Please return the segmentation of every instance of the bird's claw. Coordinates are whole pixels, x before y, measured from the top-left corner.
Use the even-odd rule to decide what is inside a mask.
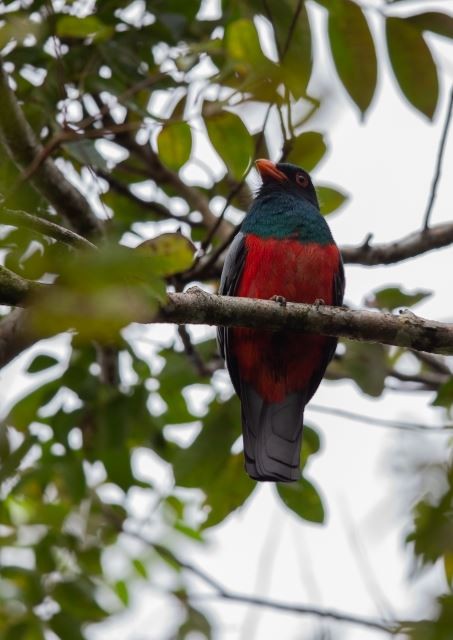
[[[274,295],[269,299],[276,302],[281,306],[284,307],[286,307],[287,302],[286,298],[280,295]]]
[[[317,298],[314,302],[314,305],[317,311],[318,311],[320,306],[324,306],[326,305],[325,301],[321,298]]]

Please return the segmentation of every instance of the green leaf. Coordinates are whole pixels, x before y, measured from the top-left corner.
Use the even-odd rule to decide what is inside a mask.
[[[174,637],[174,640],[187,640],[191,638],[196,638],[200,640],[201,636],[207,640],[211,640],[212,636],[211,624],[204,614],[190,605],[186,604],[186,619],[182,624]]]
[[[81,616],[81,617],[70,615],[65,611],[63,610],[54,615],[49,622],[50,629],[56,633],[58,638],[66,640],[86,640],[85,636],[82,632],[81,627],[85,617]]]
[[[133,474],[131,465],[130,454],[122,449],[110,449],[101,452],[100,458],[106,469],[108,481],[115,483],[126,492],[132,486],[137,483]]]
[[[207,496],[203,507],[208,516],[202,527],[213,526],[221,521],[234,510],[243,504],[255,487],[255,483],[247,476],[244,470],[243,455],[234,455],[230,453],[231,447],[240,434],[240,407],[237,397],[233,396],[228,402],[220,403],[216,400],[211,403],[208,415],[204,418],[202,430],[196,439],[188,448],[177,450],[172,459],[176,484],[180,486],[201,488]]]
[[[335,188],[324,185],[318,185],[316,188],[318,199],[320,206],[320,211],[322,215],[326,216],[340,208],[348,199],[349,196]]]
[[[165,233],[143,242],[136,248],[144,255],[153,259],[155,265],[161,275],[169,276],[189,269],[192,265],[196,248],[188,238],[179,233]]]
[[[298,135],[294,140],[290,141],[290,151],[287,157],[288,161],[302,167],[307,171],[312,171],[322,158],[326,152],[327,148],[322,134],[314,131],[309,131]]]
[[[192,135],[190,126],[185,122],[172,122],[165,125],[158,134],[157,143],[159,156],[163,163],[173,170],[178,171],[190,158],[192,147]]]
[[[57,19],[56,32],[59,37],[79,38],[84,39],[90,36],[95,36],[99,39],[106,39],[113,34],[114,29],[105,25],[94,15],[91,15],[81,18],[74,16],[64,16]]]
[[[339,78],[351,98],[363,113],[367,110],[374,96],[377,80],[377,60],[374,42],[365,16],[361,8],[351,0],[334,0],[326,4],[329,11],[328,26],[329,40],[333,58]]]
[[[418,28],[405,19],[390,16],[386,21],[386,33],[388,53],[393,71],[398,84],[406,99],[418,110],[424,114],[430,119],[432,119],[438,102],[439,88],[437,69],[430,50]]]
[[[146,320],[157,310],[158,304],[164,301],[166,296],[165,283],[162,276],[187,263],[187,252],[180,260],[178,252],[172,252],[173,244],[170,243],[170,250],[150,252],[130,249],[120,245],[105,245],[101,250],[77,254],[70,259],[63,260],[57,265],[60,276],[57,286],[50,287],[37,299],[31,311],[30,318],[31,325],[38,331],[54,333],[74,328],[82,340],[98,340],[103,343],[116,343],[121,342],[120,330],[131,322],[138,322]]]
[[[27,436],[24,440],[18,447],[11,452],[6,460],[2,461],[0,468],[0,484],[9,478],[15,475],[23,460],[34,444],[38,442],[37,438],[33,436]]]
[[[453,589],[453,551],[444,555],[444,567],[445,575],[447,582],[451,589],[452,587]]]
[[[448,15],[440,12],[426,12],[413,15],[407,17],[405,20],[415,26],[422,31],[429,31],[448,38],[453,38],[453,16]]]
[[[123,580],[118,580],[114,585],[114,590],[119,599],[126,608],[129,603],[129,593],[127,583]]]
[[[133,564],[134,569],[139,576],[147,580],[148,578],[148,572],[146,567],[143,562],[139,559],[135,557],[132,561],[132,566]]]
[[[209,115],[205,115],[205,122],[210,141],[215,149],[226,165],[228,170],[236,180],[240,180],[251,163],[254,153],[254,146],[253,139],[240,117],[227,111],[223,111]]]
[[[230,448],[241,433],[240,422],[240,408],[238,398],[234,396],[229,400],[221,404],[216,400],[211,403],[209,413],[203,421],[203,427],[200,433],[193,443],[187,448],[179,450],[172,461],[174,468],[176,484],[180,486],[208,488],[214,483],[230,456]],[[221,424],[223,429],[218,429]]]
[[[445,408],[451,411],[453,403],[453,378],[451,378],[448,380],[439,387],[435,400],[432,403],[433,406],[440,406]]]
[[[321,443],[319,435],[317,431],[313,428],[306,424],[304,425],[303,434],[301,452],[301,469],[305,466],[310,456],[317,453],[321,447]]]
[[[59,363],[59,360],[52,356],[41,354],[36,357],[30,364],[27,369],[27,373],[37,373],[54,366]]]
[[[243,505],[255,489],[256,483],[248,477],[244,469],[244,461],[243,454],[236,454],[229,456],[225,462],[219,467],[216,477],[209,483],[203,485],[206,497],[204,508],[208,515],[207,519],[203,524],[203,528],[214,526],[222,521],[231,513],[238,508]]]
[[[300,3],[297,8],[292,0],[282,0],[276,5],[269,4],[269,11],[271,12],[272,24],[282,57],[280,61],[281,72],[287,86],[296,98],[304,96],[311,76],[313,60],[312,51],[312,40],[309,20],[305,2]],[[299,7],[296,21],[294,23],[295,11]]]
[[[257,31],[253,21],[245,18],[241,18],[228,24],[225,32],[224,41],[227,54],[233,60],[243,62],[253,67],[261,66],[266,60],[261,48]]]
[[[333,360],[328,369],[335,375],[342,377],[348,377],[354,380],[361,390],[373,397],[379,397],[384,389],[385,380],[387,373],[387,360],[386,351],[382,344],[353,342],[345,340],[343,343],[346,349],[344,354],[337,360]]]
[[[301,518],[310,522],[323,523],[325,516],[324,509],[320,495],[313,485],[306,478],[302,478],[294,483],[283,484],[278,482],[276,485],[278,494],[283,502],[287,507]]]
[[[387,287],[373,292],[371,299],[366,303],[368,307],[373,307],[390,311],[400,307],[411,307],[423,300],[432,295],[432,292],[421,290],[415,291],[410,293],[398,287]]]
[[[102,620],[107,616],[107,612],[96,602],[93,585],[85,576],[75,580],[69,580],[56,584],[51,593],[53,598],[60,606],[62,610],[77,619],[87,622],[93,622]]]

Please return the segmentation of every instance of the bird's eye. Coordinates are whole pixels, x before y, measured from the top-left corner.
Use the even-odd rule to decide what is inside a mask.
[[[305,188],[308,186],[309,182],[308,176],[302,172],[298,172],[300,173],[297,173],[295,179],[297,184],[302,187]]]

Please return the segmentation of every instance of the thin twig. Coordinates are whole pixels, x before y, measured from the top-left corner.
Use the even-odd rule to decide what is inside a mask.
[[[105,180],[113,190],[129,199],[135,204],[139,206],[145,211],[151,213],[160,219],[164,220],[171,219],[175,220],[181,223],[185,223],[192,227],[197,227],[201,225],[201,223],[192,221],[188,216],[184,215],[179,216],[173,213],[168,207],[161,203],[156,201],[146,201],[133,193],[128,186],[115,178],[107,172],[100,169],[96,169],[95,172],[97,176]]]
[[[334,407],[327,407],[311,403],[307,405],[307,412],[314,411],[312,412],[343,418],[366,425],[388,428],[412,432],[435,433],[444,433],[448,431],[453,431],[453,425],[433,426],[429,426],[419,423],[404,421],[399,421],[381,418],[374,416],[365,415]]]
[[[433,370],[439,373],[444,375],[451,376],[452,372],[443,359],[437,356],[431,354],[418,351],[411,351],[412,354],[421,362],[429,367]]]
[[[203,360],[199,353],[192,343],[190,335],[185,325],[180,325],[178,328],[178,332],[184,347],[184,349],[189,359],[193,365],[197,373],[202,377],[210,377],[213,372],[207,364]]]
[[[290,25],[285,43],[283,49],[281,53],[280,61],[283,62],[285,56],[289,48],[293,35],[301,9],[303,4],[303,0],[299,0]]]
[[[161,545],[152,542],[140,533],[122,528],[122,533],[133,538],[154,549],[162,556],[167,557],[171,565],[175,563],[183,569],[197,577],[214,590],[215,594],[189,594],[188,599],[194,600],[218,597],[228,600],[242,603],[271,608],[275,610],[316,616],[322,618],[332,619],[341,622],[345,622],[394,634],[399,628],[398,623],[393,624],[340,612],[335,610],[282,602],[234,592],[227,589],[217,580],[193,563],[184,561]]]
[[[443,223],[421,231],[417,231],[397,240],[372,246],[369,235],[365,242],[358,246],[345,246],[341,248],[344,263],[372,266],[394,264],[415,257],[432,250],[448,246],[453,243],[453,223]]]
[[[438,182],[440,178],[442,162],[449,128],[453,109],[453,85],[451,88],[445,123],[442,133],[437,156],[437,160],[435,173],[431,188],[431,191],[424,219],[424,229],[427,230],[429,226],[429,221],[436,195]]]
[[[293,604],[245,594],[217,590],[216,594],[199,594],[189,596],[189,599],[194,600],[220,598],[240,603],[269,608],[274,610],[287,612],[297,614],[310,615],[320,618],[333,620],[339,622],[344,622],[384,632],[395,635],[399,632],[399,624],[390,624],[374,619],[357,616],[330,609],[325,609],[312,606],[308,606]],[[188,565],[185,569],[195,574],[195,573],[193,565]],[[202,575],[196,574],[202,579]]]

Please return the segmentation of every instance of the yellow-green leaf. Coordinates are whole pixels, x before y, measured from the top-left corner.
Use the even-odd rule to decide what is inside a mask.
[[[195,251],[195,247],[190,240],[181,234],[177,233],[166,233],[145,241],[137,248],[154,261],[156,269],[160,275],[169,276],[187,270],[192,264]]]
[[[400,307],[409,307],[413,306],[433,294],[429,291],[419,290],[411,292],[402,290],[400,287],[387,287],[382,289],[374,291],[370,300],[367,301],[367,306],[391,311]]]
[[[316,188],[321,214],[325,216],[328,215],[339,208],[347,201],[348,197],[347,195],[337,189],[324,185],[318,185]]]
[[[158,150],[159,156],[163,163],[173,170],[178,171],[189,159],[191,154],[192,144],[192,136],[190,126],[185,122],[174,122],[164,125],[159,134],[157,140]]]
[[[228,111],[223,111],[206,117],[205,122],[210,140],[215,149],[226,165],[229,171],[236,180],[240,180],[250,164],[254,153],[254,145],[252,137],[248,131],[240,117]]]
[[[444,556],[444,567],[446,579],[451,589],[452,587],[453,589],[453,553],[446,553]]]
[[[326,4],[329,11],[328,30],[331,50],[336,69],[342,83],[349,95],[363,113],[368,109],[374,95],[377,81],[377,60],[374,42],[365,16],[361,8],[351,0],[334,0]]]
[[[226,52],[234,61],[244,62],[248,65],[254,66],[263,64],[266,60],[261,48],[256,28],[252,20],[244,18],[232,22],[226,27],[224,41]]]
[[[106,39],[113,34],[113,28],[110,27],[101,22],[96,16],[92,15],[81,18],[74,16],[64,16],[59,18],[56,27],[57,36],[63,37],[79,38],[83,39],[90,36],[96,36],[97,39]]]
[[[327,148],[322,134],[314,131],[308,131],[301,134],[294,139],[291,144],[291,149],[287,157],[288,161],[302,167],[307,171],[312,171],[322,158],[326,152]]]
[[[418,110],[432,120],[438,102],[439,86],[436,66],[429,48],[418,28],[404,18],[391,17],[386,19],[386,34],[389,57],[395,77],[400,88],[407,100]]]

